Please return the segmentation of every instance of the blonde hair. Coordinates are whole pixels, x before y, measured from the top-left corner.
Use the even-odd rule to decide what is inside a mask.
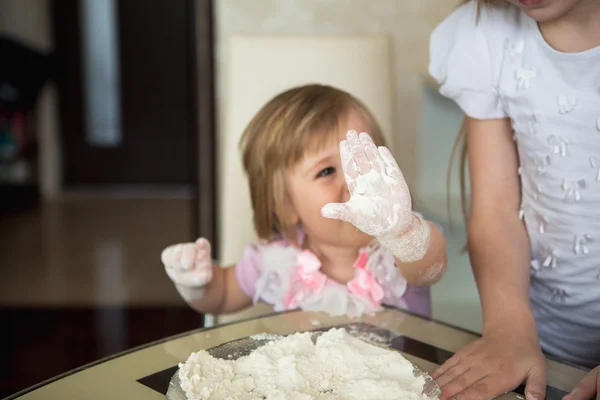
[[[311,84],[290,89],[276,96],[264,105],[252,119],[244,131],[241,141],[243,167],[248,178],[253,214],[254,227],[259,239],[270,240],[277,236],[282,236],[296,244],[296,224],[286,220],[286,197],[284,177],[285,170],[292,168],[305,156],[306,152],[317,150],[339,135],[338,125],[340,120],[353,110],[361,113],[370,129],[369,133],[375,143],[380,146],[386,146],[382,131],[374,116],[362,102],[345,91],[327,85]]]

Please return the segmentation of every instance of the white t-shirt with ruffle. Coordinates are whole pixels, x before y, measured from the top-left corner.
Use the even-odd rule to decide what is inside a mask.
[[[543,349],[553,355],[587,366],[600,365],[600,47],[579,53],[561,53],[549,46],[542,36],[536,21],[508,2],[483,7],[479,22],[476,21],[476,2],[472,1],[459,8],[436,28],[431,37],[429,73],[441,84],[441,94],[454,100],[468,116],[477,119],[493,119],[509,117],[512,122],[519,153],[522,194],[521,217],[526,224],[532,246],[531,285],[530,295]]]

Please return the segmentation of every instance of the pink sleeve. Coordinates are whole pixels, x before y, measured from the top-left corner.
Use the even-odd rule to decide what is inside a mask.
[[[255,283],[262,271],[260,251],[258,246],[250,245],[245,248],[243,256],[236,265],[236,278],[239,286],[248,297],[253,298],[255,293]]]

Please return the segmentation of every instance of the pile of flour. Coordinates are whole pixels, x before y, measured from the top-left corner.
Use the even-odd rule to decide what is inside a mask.
[[[214,358],[205,351],[193,353],[184,364],[180,364],[179,375],[182,388],[189,400],[210,399],[264,399],[268,400],[291,399],[303,400],[314,399],[408,399],[429,399],[422,394],[425,381],[424,377],[413,377],[413,365],[399,353],[371,345],[351,336],[343,329],[332,329],[320,335],[314,344],[309,333],[297,333],[268,343],[254,351],[250,355],[234,360],[225,360]]]

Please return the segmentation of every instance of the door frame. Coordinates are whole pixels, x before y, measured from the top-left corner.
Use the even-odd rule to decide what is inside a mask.
[[[195,124],[195,134],[196,146],[190,146],[196,150],[193,178],[196,183],[195,188],[196,207],[194,207],[197,237],[204,237],[209,240],[212,245],[212,251],[213,259],[218,259],[219,240],[217,218],[219,209],[218,204],[216,176],[218,164],[216,126],[215,78],[214,67],[214,0],[193,0],[193,6],[194,10],[188,14],[196,21],[191,25],[195,30],[195,39],[190,41],[195,48],[192,52],[196,69],[189,75],[196,86],[196,95],[192,102],[196,110],[192,119]]]
[[[215,253],[219,249],[216,218],[217,214],[217,189],[216,185],[217,167],[217,152],[215,111],[214,36],[214,7],[213,0],[188,0],[188,13],[190,31],[188,43],[190,47],[191,61],[188,65],[191,84],[190,97],[191,108],[189,121],[191,133],[189,151],[189,166],[193,184],[193,198],[191,202],[193,221],[193,237],[204,237],[211,241]],[[57,55],[63,50],[64,41],[79,41],[79,39],[65,35],[60,24],[66,18],[65,13],[74,12],[70,6],[79,0],[51,0],[51,15]],[[67,106],[59,88],[58,93],[58,109],[59,131],[63,148],[65,144],[65,136],[80,130],[66,124],[82,124],[82,113],[73,120],[67,116]],[[56,65],[59,79],[74,79],[81,82],[82,71],[80,63],[68,71],[61,71],[62,65]],[[64,170],[60,177],[62,188],[66,184]]]

